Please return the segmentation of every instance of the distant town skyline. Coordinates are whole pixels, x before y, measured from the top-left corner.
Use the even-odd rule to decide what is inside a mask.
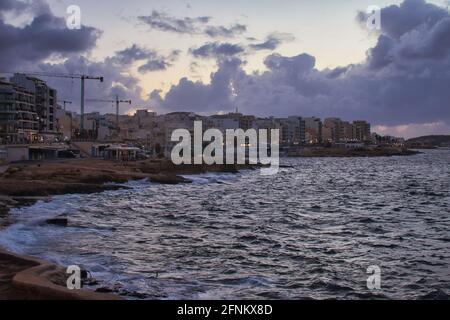
[[[258,6],[252,2],[195,0],[189,1],[93,1],[39,0],[35,1],[5,0],[0,5],[0,72],[23,71],[37,71],[53,73],[83,73],[105,76],[105,83],[90,83],[85,94],[89,98],[111,98],[118,93],[124,99],[132,99],[130,110],[124,107],[123,113],[146,108],[162,113],[177,111],[190,111],[200,114],[232,113],[237,108],[244,114],[281,117],[296,115],[307,117],[339,117],[350,120],[365,119],[373,123],[373,130],[378,133],[409,138],[424,134],[450,134],[450,91],[448,87],[450,80],[450,18],[447,1],[406,0],[402,1],[311,1],[258,1]],[[69,109],[79,111],[79,81],[46,78],[49,84],[58,90],[58,98],[73,101]],[[366,29],[364,13],[371,4],[382,8],[382,30],[377,33]],[[69,5],[79,5],[82,13],[82,30],[68,30],[65,22],[66,10]],[[87,111],[112,112],[111,104],[87,104]]]

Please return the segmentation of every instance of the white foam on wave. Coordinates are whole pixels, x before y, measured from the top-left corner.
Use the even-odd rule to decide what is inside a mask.
[[[207,184],[216,183],[224,183],[238,179],[238,175],[237,174],[229,173],[202,173],[204,174],[189,175],[185,175],[181,176],[183,177],[190,180],[195,184],[203,185]]]
[[[29,230],[26,225],[19,223],[9,227],[5,229],[0,232],[0,247],[1,247],[19,254],[27,254],[26,250],[30,245],[36,241],[34,234]]]

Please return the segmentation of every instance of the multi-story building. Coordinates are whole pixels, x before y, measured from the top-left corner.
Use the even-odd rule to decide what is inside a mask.
[[[232,115],[214,115],[212,116],[207,118],[207,127],[217,129],[221,131],[224,135],[226,132],[226,130],[235,130],[239,128],[240,123],[239,118]]]
[[[158,113],[150,111],[146,109],[141,109],[143,110],[137,110],[133,117],[134,121],[137,122],[137,125],[139,129],[152,129],[155,125],[155,119]]]
[[[179,129],[183,129],[187,130],[191,133],[192,141],[194,137],[194,122],[203,120],[201,116],[195,114],[190,112],[175,112],[164,115],[158,122],[158,127],[155,131],[157,137],[158,135],[158,140],[155,139],[154,143],[156,144],[154,149],[162,149],[162,150],[166,156],[170,156],[171,152],[173,148],[178,142],[171,141],[172,134],[175,130]],[[203,130],[206,128],[203,126]]]
[[[39,130],[38,121],[38,115],[36,111],[35,98],[34,92],[24,87],[2,80],[0,80],[0,143],[30,143],[38,140],[38,134]]]
[[[255,116],[247,115],[241,115],[239,118],[239,128],[244,130],[245,131],[254,128],[254,123],[256,119],[256,117]]]
[[[255,120],[254,124],[254,128],[258,130],[260,129],[264,129],[268,130],[277,129],[281,131],[281,126],[280,124],[275,118],[271,117],[269,118],[259,118]]]
[[[57,123],[57,125],[56,123],[58,133],[60,134],[63,141],[67,141],[72,139],[74,126],[73,116],[72,112],[64,110],[60,107],[56,110],[56,111],[55,115]]]
[[[333,143],[340,142],[342,138],[343,134],[343,129],[342,120],[339,118],[326,118],[324,121],[324,140],[327,142],[331,142]]]
[[[35,94],[35,103],[36,109],[39,119],[39,132],[42,139],[47,140],[54,140],[57,134],[56,116],[57,106],[57,91],[46,84],[46,82],[38,78],[32,77],[22,74],[16,74],[9,80],[13,83],[26,89]]]
[[[353,136],[354,140],[362,142],[369,141],[371,141],[371,125],[366,121],[361,120],[357,121],[353,121]]]
[[[312,144],[317,144],[322,142],[323,136],[322,138],[323,132],[323,124],[321,120],[321,119],[313,117],[307,117],[309,118],[304,118],[305,124],[306,137],[305,138],[307,143]]]
[[[354,127],[350,122],[346,121],[342,121],[341,124],[341,128],[339,140],[345,142],[355,141],[354,134]]]
[[[370,124],[366,121],[355,121],[351,123],[344,121],[338,118],[327,118],[324,122],[324,126],[323,130],[324,134],[324,140],[328,142],[336,143],[341,142],[347,142],[351,141],[356,142],[362,142],[371,141],[371,128]]]
[[[305,122],[301,117],[294,116],[287,118],[280,118],[275,120],[280,124],[281,132],[281,144],[285,146],[300,145],[304,144],[306,139]]]

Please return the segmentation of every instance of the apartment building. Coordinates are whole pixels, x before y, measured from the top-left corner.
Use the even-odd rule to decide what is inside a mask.
[[[233,114],[225,115],[214,115],[206,119],[206,124],[207,128],[212,128],[220,130],[223,134],[225,134],[227,129],[228,130],[235,130],[239,128],[240,123],[239,118],[235,116]]]
[[[366,121],[361,120],[357,121],[353,121],[353,136],[354,140],[362,142],[367,141],[371,141],[372,136],[371,135],[371,125]]]
[[[282,146],[301,145],[306,143],[306,137],[305,122],[303,117],[292,116],[288,118],[279,118],[275,120],[280,124],[281,132],[280,137]]]
[[[305,122],[305,139],[308,144],[315,144],[322,143],[323,137],[323,124],[321,120],[321,119],[314,117],[306,117],[308,118],[303,118]]]
[[[370,124],[366,121],[355,121],[352,123],[342,120],[338,118],[327,118],[324,122],[324,126],[323,131],[324,141],[329,142],[335,143],[342,142],[360,142],[371,141],[371,128]]]
[[[323,131],[324,139],[325,142],[340,142],[343,135],[343,129],[342,120],[339,118],[326,118],[324,121],[324,127]]]
[[[256,118],[255,116],[247,115],[241,115],[239,118],[239,128],[243,129],[245,131],[254,128],[254,126]]]
[[[342,121],[341,124],[341,128],[339,140],[343,142],[348,142],[357,140],[354,137],[354,125],[347,121]]]
[[[73,135],[73,129],[75,128],[74,123],[74,119],[73,121],[74,115],[69,111],[63,110],[62,108],[58,108],[56,111],[55,115],[57,123],[57,125],[56,123],[58,133],[60,134],[63,141],[67,141],[72,139]]]
[[[10,144],[19,143],[31,143],[38,140],[39,127],[38,116],[36,109],[34,92],[27,88],[8,82],[5,80],[0,80],[0,143],[6,143]]]
[[[56,116],[57,106],[57,91],[46,84],[46,82],[38,78],[32,77],[22,74],[16,74],[9,80],[14,84],[24,88],[35,95],[35,105],[39,120],[39,131],[41,139],[51,141],[55,139],[58,133],[57,130]]]

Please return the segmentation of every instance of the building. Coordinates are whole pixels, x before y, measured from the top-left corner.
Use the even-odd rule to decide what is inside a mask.
[[[373,140],[372,139],[371,134],[371,126],[368,122],[361,120],[357,121],[353,121],[353,139],[356,141],[364,142]]]
[[[278,129],[281,133],[281,129],[282,131],[280,123],[274,118],[272,117],[268,118],[260,118],[256,119],[254,123],[255,129],[259,130],[262,129],[269,130]]]
[[[372,143],[373,143],[380,146],[403,147],[405,146],[406,142],[404,138],[395,137],[391,136],[383,136],[379,135],[376,133],[372,133],[371,135],[372,139]]]
[[[163,155],[167,157],[170,157],[173,148],[178,142],[171,141],[172,133],[178,129],[184,129],[189,131],[193,142],[194,132],[194,122],[203,120],[204,119],[200,116],[190,112],[174,112],[162,116],[157,119],[157,125],[154,129],[149,139],[151,142],[151,152],[156,155]],[[202,128],[205,129],[205,124]]]
[[[53,141],[58,136],[56,119],[57,103],[57,91],[46,84],[46,82],[38,78],[32,77],[22,74],[16,74],[9,80],[16,85],[24,88],[35,95],[35,106],[39,119],[39,129],[40,139],[44,141]]]
[[[321,120],[321,119],[313,117],[306,117],[308,118],[303,118],[305,122],[305,139],[308,144],[317,144],[322,143],[323,139],[323,124]]]
[[[39,124],[38,119],[39,119],[36,108],[35,101],[35,95],[31,88],[22,87],[16,84],[0,80],[0,143],[5,144],[26,143],[30,143],[38,141]]]
[[[96,140],[101,141],[118,140],[118,128],[116,122],[116,117],[113,115],[103,115],[98,112],[86,113],[83,118],[85,131],[83,136],[80,136],[79,130],[81,118],[80,115],[72,116],[72,128],[74,128],[73,136],[75,137],[75,140]],[[128,132],[124,130],[125,133]]]
[[[64,141],[69,141],[71,140],[73,136],[74,124],[74,119],[73,121],[74,116],[71,112],[61,109],[63,108],[58,108],[55,114],[57,125],[56,123],[58,133],[60,134],[60,138]]]
[[[343,137],[343,124],[341,119],[339,118],[326,118],[324,121],[324,127],[323,131],[324,137],[324,141],[327,142],[336,143],[341,141]]]
[[[138,155],[141,151],[139,148],[127,146],[128,145],[112,145],[103,149],[102,154],[105,159],[115,160],[122,161],[133,161],[137,160],[138,156]]]
[[[235,130],[239,128],[239,120],[234,117],[231,117],[227,115],[216,115],[209,117],[207,120],[208,125],[206,125],[210,128],[218,129],[219,130],[224,134],[226,133],[226,130]]]
[[[366,121],[361,120],[350,123],[342,120],[338,118],[327,118],[324,122],[323,134],[325,142],[337,143],[344,142],[368,142],[372,141],[371,130],[371,125]]]
[[[241,115],[239,118],[239,128],[244,130],[245,131],[254,128],[254,123],[256,119],[256,117],[255,116],[247,115]]]
[[[146,109],[141,109],[143,110],[137,110],[134,115],[133,117],[137,123],[138,127],[141,128],[145,128],[152,127],[154,124],[157,113]]]
[[[288,118],[280,118],[275,120],[280,124],[281,132],[281,144],[284,146],[300,145],[305,144],[306,140],[305,122],[302,117],[293,116]]]

